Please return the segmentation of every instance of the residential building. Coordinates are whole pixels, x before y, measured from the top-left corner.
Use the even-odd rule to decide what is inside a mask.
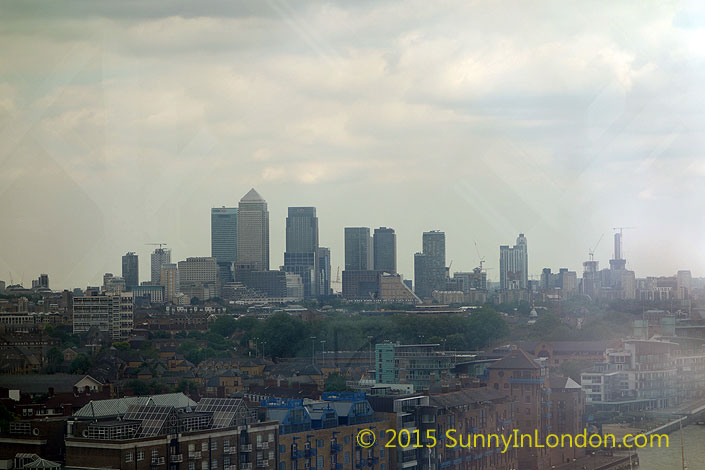
[[[451,372],[455,364],[455,356],[439,350],[439,344],[427,344],[405,345],[397,343],[386,342],[375,345],[375,358],[376,380],[377,384],[413,384],[416,390],[427,389],[433,384],[451,376]]]
[[[171,249],[160,248],[155,249],[151,256],[151,281],[152,285],[159,285],[161,282],[161,268],[163,264],[167,264],[171,263]]]
[[[122,256],[122,277],[125,281],[126,289],[129,291],[133,287],[139,285],[139,267],[138,256],[133,252],[129,252]]]
[[[581,376],[581,384],[586,395],[586,404],[607,411],[635,411],[673,407],[679,404],[681,400],[678,394],[678,368],[671,352],[679,346],[675,343],[668,341],[630,339],[624,341],[623,346],[606,350],[603,361],[596,363],[591,370],[583,372]]]
[[[169,263],[161,265],[160,283],[164,288],[164,297],[167,302],[172,302],[174,298],[180,293],[179,284],[179,276],[177,263]]]
[[[445,233],[440,231],[431,231],[429,232],[424,232],[422,238],[422,253],[416,253],[414,256],[414,279],[415,293],[420,299],[431,298],[434,290],[444,290],[447,276],[447,269],[445,263]]]
[[[488,366],[485,373],[481,378],[488,388],[502,393],[516,400],[516,419],[513,426],[521,433],[536,435],[540,444],[545,445],[547,436],[551,430],[551,399],[550,388],[546,382],[548,377],[548,368],[519,348],[511,351],[506,355]],[[561,462],[550,462],[551,458],[546,447],[538,448],[534,445],[533,447],[523,447],[518,450],[519,468],[550,468],[551,464]]]
[[[523,233],[520,233],[514,246],[504,245],[500,246],[500,288],[504,290],[528,289],[528,259],[527,240]]]
[[[73,333],[86,333],[92,328],[97,328],[99,332],[107,333],[112,340],[119,341],[127,339],[133,328],[133,316],[134,306],[132,293],[125,292],[118,294],[108,294],[84,296],[77,296],[73,298]]]

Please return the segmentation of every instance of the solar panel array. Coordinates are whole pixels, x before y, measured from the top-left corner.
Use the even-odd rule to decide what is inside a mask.
[[[139,437],[152,437],[163,434],[168,424],[169,417],[172,417],[175,425],[174,407],[170,406],[138,405],[134,405],[129,407],[124,416],[124,420],[135,420],[141,422]]]
[[[218,428],[228,427],[238,423],[236,418],[243,413],[244,407],[241,399],[225,398],[203,398],[197,405],[195,411],[212,413],[213,417],[213,427]]]

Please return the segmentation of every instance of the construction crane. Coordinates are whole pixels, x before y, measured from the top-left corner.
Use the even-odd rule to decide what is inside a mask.
[[[166,243],[146,243],[146,245],[152,245],[156,246],[157,245],[159,246],[159,250],[162,250],[162,246],[166,246],[168,244]]]
[[[482,271],[483,267],[484,266],[482,266],[485,261],[485,258],[480,255],[479,249],[477,244],[475,240],[474,243],[478,257],[480,266],[479,267],[480,271]]]
[[[589,249],[589,255],[590,261],[594,261],[594,255],[595,251],[600,243],[604,236],[604,232],[600,237],[598,241],[595,245],[590,251]]]

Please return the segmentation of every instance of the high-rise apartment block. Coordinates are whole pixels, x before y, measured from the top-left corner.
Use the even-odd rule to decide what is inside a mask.
[[[111,294],[79,296],[73,298],[73,333],[85,333],[94,327],[100,331],[109,335],[112,340],[117,341],[128,339],[133,327],[133,298],[132,293],[124,292],[119,294]]]
[[[150,280],[153,285],[160,285],[161,265],[171,263],[171,249],[165,249],[160,247],[160,248],[155,249],[151,256],[151,276]]]
[[[378,271],[383,271],[392,274],[396,274],[397,270],[396,247],[396,235],[394,229],[385,227],[381,227],[374,230],[373,239],[374,269]]]
[[[179,294],[180,291],[179,286],[179,277],[177,264],[173,263],[169,263],[161,265],[160,283],[164,288],[164,297],[167,302],[171,302],[175,296]]]
[[[122,258],[122,276],[125,281],[126,289],[129,291],[133,287],[139,285],[139,267],[138,256],[133,252],[127,252]]]
[[[528,261],[527,240],[523,233],[520,233],[516,241],[516,245],[512,247],[505,245],[500,246],[500,286],[502,290],[507,290],[528,289]]]
[[[422,252],[414,254],[414,283],[416,295],[422,299],[431,297],[434,290],[444,290],[446,282],[447,272],[445,264],[445,233],[440,231],[432,231],[428,232],[424,232],[422,238]]]
[[[239,202],[237,217],[237,263],[250,265],[255,270],[269,270],[269,214],[266,201],[259,195],[255,189],[251,189]]]

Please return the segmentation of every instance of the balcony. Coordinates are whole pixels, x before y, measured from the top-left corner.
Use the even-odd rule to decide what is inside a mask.
[[[252,463],[250,462],[241,462],[240,465],[240,469],[243,470],[252,470]]]
[[[152,457],[151,461],[151,465],[154,466],[164,465],[165,463],[165,457]]]
[[[343,469],[343,465],[339,463],[334,463],[336,464],[331,464],[330,469],[331,470],[341,470]]]
[[[291,453],[291,459],[295,459],[302,458],[303,456],[302,452],[298,450],[292,450]]]
[[[170,462],[175,463],[179,463],[183,462],[183,454],[172,454],[170,457]]]
[[[342,445],[336,443],[332,443],[330,447],[330,452],[331,454],[335,454],[342,451]]]
[[[194,451],[188,453],[188,458],[190,459],[197,460],[201,459],[201,453],[200,451],[196,452],[192,452]]]
[[[317,456],[317,449],[313,448],[307,448],[309,449],[304,449],[304,456],[305,458],[309,458]]]
[[[270,461],[262,459],[264,460],[258,460],[256,463],[256,467],[259,468],[268,468],[269,466],[269,462]]]
[[[235,446],[231,446],[233,447],[224,447],[223,452],[225,454],[235,454],[238,452],[238,448]]]
[[[268,449],[269,447],[269,442],[267,441],[263,441],[265,442],[257,442],[256,447],[258,449]]]
[[[240,446],[240,452],[252,452],[252,444],[243,444],[241,445]]]

